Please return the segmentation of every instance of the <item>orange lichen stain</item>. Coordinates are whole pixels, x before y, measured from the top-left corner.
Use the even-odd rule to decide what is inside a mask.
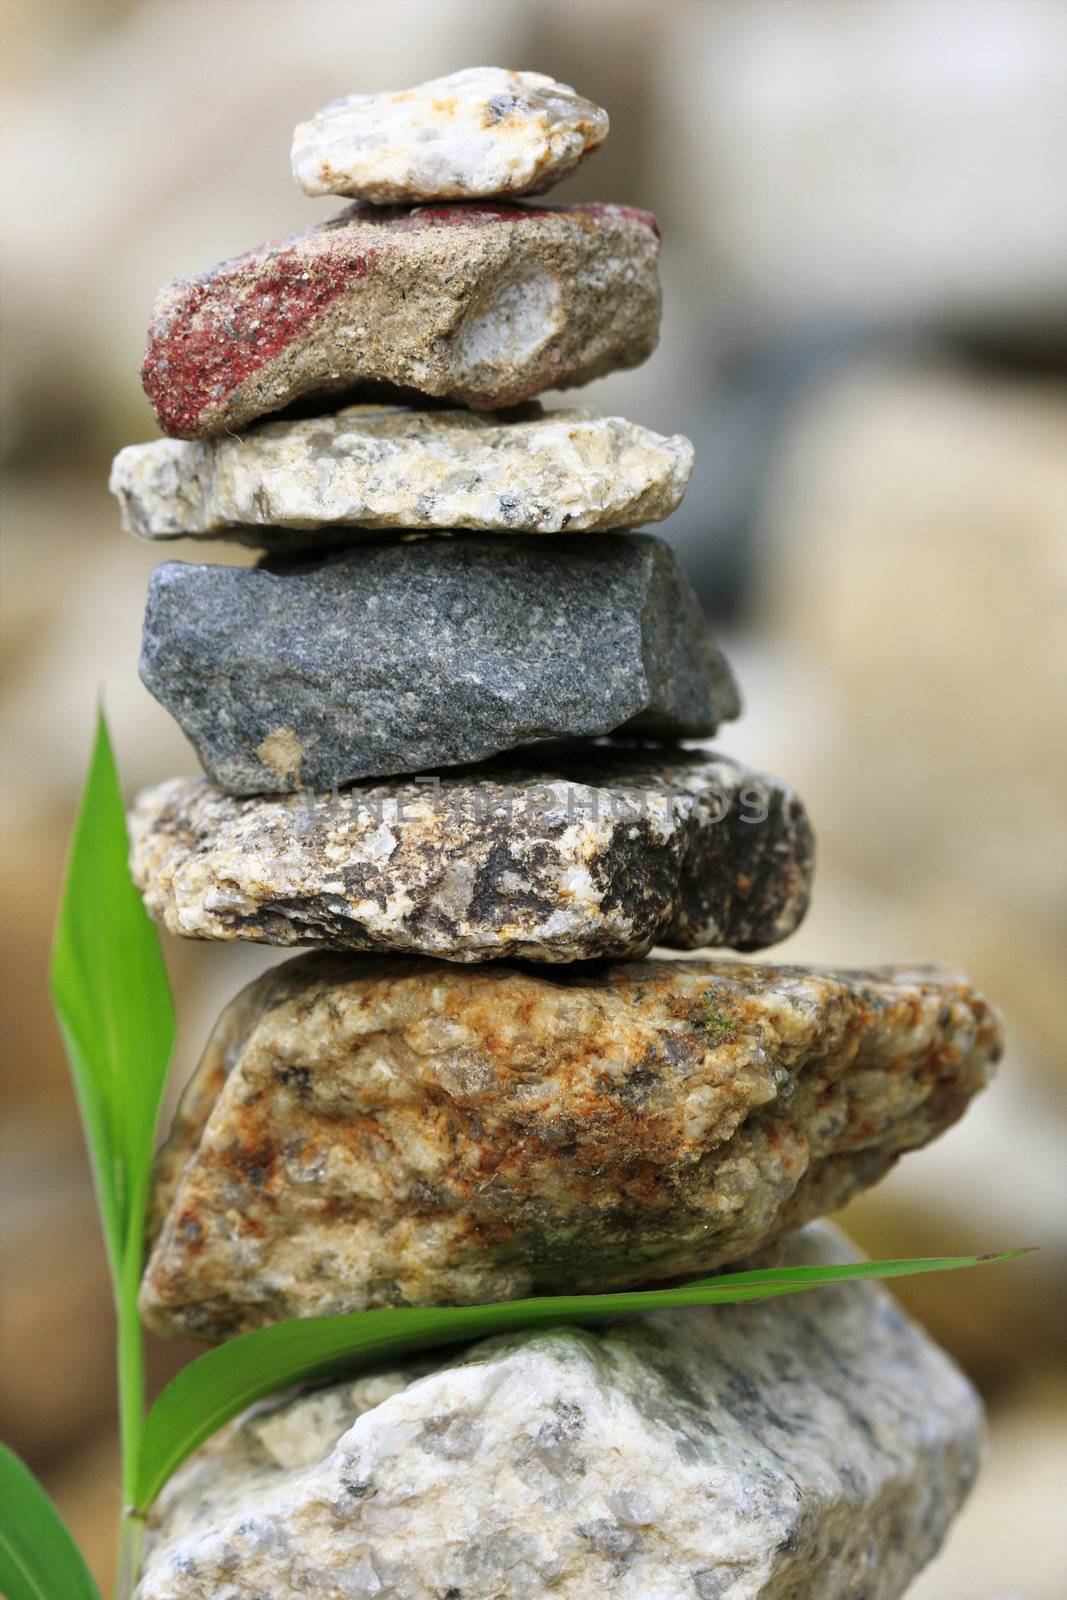
[[[277,1153],[273,1144],[267,1138],[255,1144],[244,1144],[235,1139],[217,1155],[221,1164],[235,1170],[258,1190],[263,1190],[274,1180],[277,1163]]]
[[[292,778],[299,779],[304,753],[304,749],[295,731],[286,725],[270,732],[255,749],[256,756],[272,775],[283,783]]]

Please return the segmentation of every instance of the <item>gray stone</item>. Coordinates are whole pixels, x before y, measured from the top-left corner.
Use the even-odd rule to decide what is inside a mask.
[[[250,568],[168,563],[152,573],[145,623],[140,677],[186,731],[211,779],[236,794],[286,792],[475,761],[538,740],[601,735],[615,730],[666,738],[707,735],[741,709],[730,669],[711,639],[701,609],[669,546],[646,535],[601,535],[564,543],[466,534],[449,539],[380,539],[314,564]]]
[[[680,435],[665,437],[623,419],[574,408],[543,411],[535,404],[511,414],[478,413],[454,408],[416,410],[403,406],[362,405],[312,419],[265,423],[242,434],[195,441],[161,439],[124,448],[114,460],[109,486],[119,500],[125,528],[146,539],[222,536],[271,550],[338,542],[340,529],[471,530],[513,533],[572,533],[627,528],[666,517],[679,505],[693,464],[693,445]]]
[[[958,973],[938,968],[835,971],[705,960],[651,960],[568,971],[319,953],[273,967],[224,1011],[187,1089],[158,1165],[154,1196],[155,1239],[140,1298],[145,1321],[160,1333],[218,1340],[276,1320],[405,1305],[457,1304],[632,1287],[712,1271],[875,1184],[899,1157],[943,1133],[987,1083],[1002,1047],[1001,1020]]]
[[[855,1283],[756,1304],[680,1310],[617,1322],[601,1330],[531,1331],[480,1342],[433,1371],[425,1358],[314,1392],[263,1403],[216,1436],[169,1483],[152,1515],[139,1600],[287,1600],[313,1595],[332,1600],[540,1600],[801,1600],[896,1600],[939,1547],[977,1472],[981,1432],[981,1404],[964,1376],[878,1285]],[[783,1259],[792,1263],[855,1258],[837,1231],[822,1225],[793,1237]]]
[[[468,68],[404,91],[351,95],[333,102],[296,128],[291,152],[294,178],[307,195],[339,194],[379,203],[451,200],[543,193],[601,145],[608,134],[608,114],[564,84],[539,73],[511,71],[495,67]]]
[[[573,746],[535,750],[527,760],[502,760],[440,777],[356,785],[338,793],[238,799],[201,780],[175,779],[143,794],[131,814],[132,868],[148,907],[174,933],[188,937],[426,954],[463,962],[519,957],[548,962],[644,955],[655,942],[691,949],[714,944],[753,950],[784,939],[806,912],[813,870],[813,835],[801,801],[787,786],[713,753]]]
[[[485,202],[413,208],[354,207],[294,238],[267,244],[191,280],[177,280],[158,296],[141,374],[162,432],[185,439],[232,431],[305,397],[399,386],[482,410],[518,404],[546,390],[571,387],[646,359],[656,344],[660,311],[658,226],[651,214],[624,206],[592,204],[562,208]]]

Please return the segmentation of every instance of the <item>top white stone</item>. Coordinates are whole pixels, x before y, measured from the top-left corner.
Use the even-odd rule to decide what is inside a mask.
[[[404,91],[351,95],[331,103],[296,128],[292,148],[292,171],[300,188],[310,196],[337,194],[377,203],[404,203],[472,199],[542,193],[571,171],[606,139],[609,123],[606,111],[544,74],[482,67],[466,69]]]

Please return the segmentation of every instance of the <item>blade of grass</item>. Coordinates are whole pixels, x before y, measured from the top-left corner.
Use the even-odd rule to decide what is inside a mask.
[[[146,1421],[136,1499],[138,1510],[146,1511],[172,1473],[202,1442],[251,1403],[296,1382],[325,1378],[432,1347],[501,1332],[688,1306],[733,1303],[796,1292],[823,1285],[960,1268],[1009,1259],[1025,1252],[1011,1251],[999,1255],[927,1258],[764,1269],[724,1274],[673,1288],[594,1295],[558,1296],[466,1307],[388,1309],[279,1323],[236,1338],[196,1359],[173,1379],[154,1404]]]
[[[85,1126],[112,1271],[117,1287],[129,1243],[141,1237],[138,1204],[147,1192],[157,1118],[174,1037],[173,1007],[158,939],[130,877],[127,862],[129,846],[118,776],[104,715],[100,711],[91,760],[72,839],[66,882],[53,947],[50,974],[53,1001],[61,1026]]]
[[[119,780],[104,714],[100,710],[88,773],[75,825],[50,966],[51,990],[83,1119],[110,1266],[117,1317],[119,1406],[125,1504],[131,1507],[136,1481],[145,1407],[142,1336],[137,1308],[145,1219],[156,1128],[175,1032],[174,1011],[158,938],[128,871],[129,844]],[[132,1588],[140,1529],[125,1517],[121,1535],[125,1574],[120,1580],[120,1594]]]
[[[56,1508],[35,1477],[11,1450],[0,1444],[0,1593],[8,1600],[100,1600],[99,1593],[86,1564]]]

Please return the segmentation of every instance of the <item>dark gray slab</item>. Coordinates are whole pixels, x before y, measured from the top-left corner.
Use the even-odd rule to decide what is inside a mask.
[[[663,739],[709,735],[740,711],[739,697],[729,666],[713,642],[697,601],[668,544],[646,535],[594,534],[566,547],[534,538],[465,534],[446,539],[389,538],[313,563],[238,568],[168,562],[151,575],[141,661],[141,679],[186,731],[210,777],[233,794],[277,793],[462,764],[538,741],[599,735],[618,730]]]

